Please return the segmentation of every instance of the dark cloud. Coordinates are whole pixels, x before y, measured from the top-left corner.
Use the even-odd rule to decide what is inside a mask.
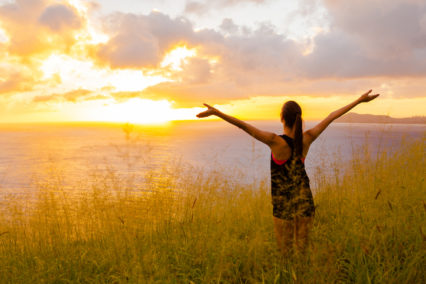
[[[152,67],[158,65],[167,50],[174,45],[191,40],[194,35],[192,26],[185,18],[179,18],[173,19],[166,15],[156,12],[146,15],[122,14],[116,14],[108,19],[110,20],[108,31],[112,34],[112,38],[105,44],[98,47],[97,55],[100,60],[107,63],[114,68],[129,68]]]
[[[314,79],[326,78],[347,79],[362,77],[375,77],[386,76],[390,77],[409,76],[413,77],[426,75],[426,63],[424,55],[424,51],[413,52],[410,55],[398,57],[384,58],[381,55],[377,57],[366,54],[366,51],[361,48],[355,39],[340,31],[336,31],[325,34],[318,35],[315,39],[315,48],[312,53],[302,58],[302,68],[304,77]]]
[[[282,94],[284,90],[294,93],[305,91],[316,93],[314,87],[309,88],[297,82],[307,83],[312,81],[325,80],[330,86],[333,80],[343,80],[338,85],[346,84],[353,87],[349,81],[372,77],[378,78],[421,77],[426,76],[426,48],[423,35],[426,30],[426,5],[418,1],[410,1],[406,3],[394,1],[391,7],[378,9],[385,2],[376,0],[371,5],[363,1],[349,4],[344,1],[326,1],[331,22],[329,31],[321,32],[312,39],[313,49],[309,54],[305,54],[306,45],[288,38],[275,30],[274,26],[264,23],[259,25],[254,29],[238,26],[230,19],[225,19],[220,27],[221,31],[206,29],[196,31],[191,23],[184,18],[173,18],[157,12],[148,15],[116,14],[110,17],[108,22],[109,30],[113,35],[110,41],[98,48],[98,58],[114,68],[143,68],[157,67],[168,50],[177,44],[182,43],[197,48],[197,56],[190,59],[182,66],[183,70],[172,75],[176,82],[166,82],[146,89],[141,95],[153,98],[167,98],[179,101],[196,101],[204,98],[229,99],[243,98],[255,95]],[[315,4],[303,8],[305,13],[320,6]],[[400,25],[391,23],[392,18],[406,22]],[[311,85],[323,90],[324,86],[316,82]],[[217,58],[217,63],[210,63],[208,58]],[[374,17],[378,10],[382,14]],[[126,97],[122,94],[116,97]]]
[[[75,9],[69,6],[60,4],[56,4],[47,7],[40,16],[38,20],[42,25],[46,25],[48,27],[53,31],[58,32],[62,31],[65,29],[79,29],[82,25],[82,20]]]
[[[99,56],[113,67],[126,67],[142,68],[158,64],[168,48],[180,42],[188,43],[198,47],[208,55],[221,57],[214,77],[219,73],[238,81],[243,77],[250,77],[250,73],[256,73],[256,77],[264,76],[266,80],[287,80],[300,77],[313,78],[322,78],[327,77],[346,78],[364,76],[397,76],[402,75],[411,76],[425,73],[423,42],[426,38],[423,34],[425,30],[421,25],[424,13],[424,6],[417,3],[395,5],[379,17],[373,17],[378,4],[372,7],[365,3],[362,10],[359,4],[352,4],[359,13],[351,13],[351,8],[340,8],[347,6],[335,4],[340,1],[334,1],[330,5],[330,15],[333,23],[330,32],[318,34],[313,40],[314,50],[307,56],[302,55],[304,46],[276,32],[273,27],[265,24],[261,25],[255,30],[243,30],[230,19],[225,19],[220,28],[227,32],[227,36],[213,30],[203,30],[195,32],[192,25],[183,18],[173,19],[160,13],[155,13],[145,16],[120,14],[115,35],[110,42],[99,49]],[[404,20],[411,14],[411,19],[402,25],[390,24],[392,19]]]
[[[221,30],[229,34],[236,34],[239,30],[240,29],[239,26],[234,23],[232,19],[228,18],[225,18],[220,26]]]
[[[205,84],[209,83],[209,81],[212,75],[211,70],[211,66],[208,60],[204,59],[196,58],[192,58],[188,60],[188,61],[184,66],[184,68],[182,72],[183,77],[182,78],[183,81],[192,84]]]
[[[367,56],[381,57],[386,59],[404,56],[408,56],[416,49],[426,48],[426,30],[422,26],[422,20],[426,13],[426,2],[413,0],[391,0],[359,1],[323,0],[329,12],[332,26],[350,35]]]
[[[160,59],[161,59],[159,50],[156,41],[149,35],[138,33],[136,36],[129,33],[125,33],[117,35],[108,42],[108,44],[102,45],[98,50],[97,54],[100,59],[109,63],[110,66],[114,68],[137,68],[142,66],[147,67],[156,66]]]
[[[302,59],[302,69],[307,78],[351,78],[375,76],[387,76],[391,77],[406,76],[426,76],[426,29],[422,28],[421,24],[426,11],[426,2],[416,1],[356,1],[324,0],[331,20],[331,28],[329,32],[317,35],[314,40],[314,48],[312,53]]]
[[[242,73],[258,72],[275,77],[287,70],[289,76],[295,72],[289,70],[294,62],[295,55],[299,56],[299,51],[296,43],[275,32],[272,26],[261,25],[258,29],[226,37],[219,32],[207,29],[195,32],[193,26],[186,20],[182,18],[173,19],[160,13],[153,13],[147,16],[127,14],[119,14],[109,20],[115,23],[115,34],[109,42],[100,46],[98,54],[101,60],[108,62],[113,67],[120,68],[124,67],[143,68],[158,64],[162,59],[166,51],[178,44],[185,44],[199,49],[201,56],[220,57],[219,67],[215,71],[232,78]],[[204,63],[205,70],[209,67]]]

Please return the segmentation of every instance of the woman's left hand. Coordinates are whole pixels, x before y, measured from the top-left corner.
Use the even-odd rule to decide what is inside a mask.
[[[370,93],[373,91],[371,90],[368,91],[359,97],[359,99],[358,99],[360,103],[367,102],[369,102],[373,100],[379,96],[379,94],[370,95]]]
[[[198,114],[197,115],[198,118],[202,118],[207,117],[212,115],[216,115],[219,111],[215,108],[209,105],[204,103],[204,107],[205,105],[208,109],[205,111]]]

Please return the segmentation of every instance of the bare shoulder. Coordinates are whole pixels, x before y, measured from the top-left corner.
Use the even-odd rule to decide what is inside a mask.
[[[310,131],[310,130],[303,132],[303,156],[306,157],[309,151],[309,149],[312,143],[315,139],[315,138]]]
[[[290,146],[285,142],[287,141],[280,136],[280,135],[274,133],[273,136],[273,142],[271,146],[271,150],[273,148],[278,150],[279,149],[283,149]]]
[[[313,129],[310,129],[306,131],[303,134],[303,144],[306,145],[310,145],[315,139],[316,138],[312,130]]]
[[[286,141],[279,135],[278,135],[274,133],[272,133],[272,139],[273,143],[271,144],[278,146],[283,146],[287,145]]]

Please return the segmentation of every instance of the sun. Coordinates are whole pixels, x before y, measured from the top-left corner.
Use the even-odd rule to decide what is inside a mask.
[[[115,103],[110,105],[104,106],[102,111],[95,120],[113,122],[129,122],[139,124],[163,124],[173,119],[173,110],[169,101],[165,100],[154,101],[147,99],[134,98],[121,103]]]

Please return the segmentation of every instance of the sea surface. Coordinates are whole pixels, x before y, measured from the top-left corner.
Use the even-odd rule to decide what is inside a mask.
[[[55,179],[72,189],[77,190],[80,181],[89,177],[91,173],[111,171],[136,174],[162,167],[165,165],[184,166],[219,172],[228,177],[238,179],[247,184],[267,179],[269,174],[270,150],[264,145],[237,128],[222,121],[187,121],[155,126],[143,126],[119,124],[96,124],[92,123],[66,124],[30,124],[0,125],[0,197],[5,194],[9,196],[34,191],[39,183]],[[307,170],[312,179],[319,170],[325,171],[332,175],[332,165],[348,161],[362,149],[367,149],[373,157],[384,151],[393,152],[398,151],[405,141],[424,139],[426,132],[426,125],[334,123],[312,145],[306,161]],[[251,123],[259,128],[281,134],[283,126],[277,121],[252,121]],[[318,122],[309,121],[304,124],[306,130],[313,126]]]

